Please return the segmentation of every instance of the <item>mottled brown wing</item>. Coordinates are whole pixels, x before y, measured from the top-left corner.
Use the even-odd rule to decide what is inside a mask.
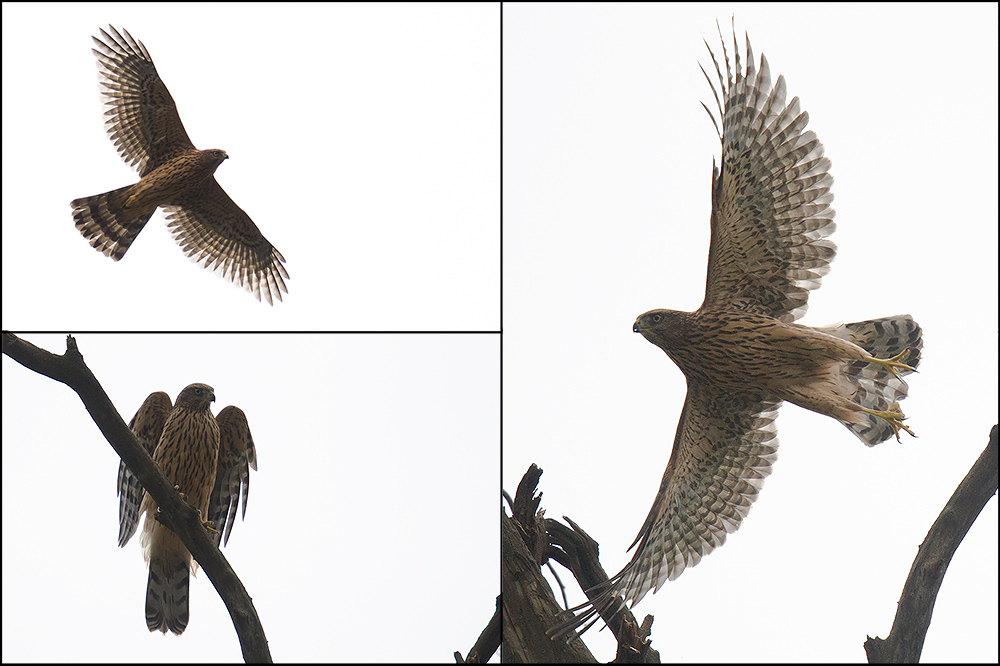
[[[110,33],[100,29],[103,39],[93,38],[100,50],[95,49],[105,106],[106,129],[123,160],[144,175],[178,154],[195,148],[182,124],[172,97],[157,73],[150,56],[143,44],[123,29],[124,36],[110,25]]]
[[[217,531],[213,536],[217,545],[221,543],[226,544],[234,524],[242,490],[242,517],[245,517],[249,488],[249,469],[257,469],[255,448],[244,412],[235,406],[228,406],[220,412],[216,418],[220,431],[220,445],[215,485],[209,501],[209,519]]]
[[[204,187],[177,200],[175,204],[164,206],[169,229],[187,256],[200,265],[215,271],[255,295],[258,300],[263,296],[269,304],[273,304],[273,298],[282,301],[281,292],[288,293],[284,280],[289,277],[283,263],[285,259],[280,253],[262,234],[247,214],[230,198],[213,177],[209,177]]]
[[[724,543],[728,534],[736,531],[748,513],[777,457],[776,415],[781,401],[767,400],[763,394],[754,392],[736,393],[697,383],[690,383],[671,454],[656,497],[646,520],[631,548],[639,544],[631,561],[609,582],[595,599],[570,610],[575,615],[548,632],[555,637],[578,635],[597,620],[598,609],[609,607],[621,597],[633,607],[651,590],[656,591],[665,581],[677,578],[685,568],[694,566],[706,555]]]
[[[653,506],[643,526],[630,549],[638,544],[629,573],[623,580],[622,588],[628,600],[635,604],[651,589],[657,590],[667,580],[674,580],[688,567],[696,565],[702,557],[723,544],[728,534],[736,531],[748,513],[777,457],[777,440],[775,420],[781,401],[769,400],[761,393],[738,393],[695,382],[689,388],[675,438],[674,447]]]
[[[799,111],[798,97],[785,105],[786,84],[781,76],[772,88],[767,60],[761,55],[759,72],[754,67],[752,50],[747,37],[747,69],[742,73],[734,35],[735,80],[723,42],[726,78],[712,54],[722,94],[722,102],[711,79],[705,74],[715,96],[721,120],[722,168],[713,168],[711,241],[704,308],[737,308],[791,322],[805,313],[809,290],[817,288],[837,249],[827,237],[835,230],[830,162],[823,154],[823,147],[813,131],[805,131],[809,114]],[[705,105],[718,131],[719,124]]]
[[[172,409],[172,402],[165,392],[155,392],[148,396],[130,422],[129,426],[144,449],[152,457],[160,439],[164,425]],[[136,530],[143,492],[142,485],[123,462],[120,462],[117,484],[119,499],[119,514],[120,526],[118,543],[120,547],[124,547]]]

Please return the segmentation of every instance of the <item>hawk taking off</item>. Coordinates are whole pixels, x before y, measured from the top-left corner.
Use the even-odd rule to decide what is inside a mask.
[[[746,516],[777,456],[775,417],[783,400],[839,420],[869,447],[903,431],[912,434],[897,403],[908,395],[902,376],[913,371],[920,361],[921,328],[909,315],[817,328],[792,323],[806,311],[809,290],[817,288],[837,249],[827,237],[834,231],[830,164],[796,97],[787,103],[783,76],[772,85],[767,59],[762,56],[757,70],[748,38],[744,73],[734,35],[735,72],[723,42],[725,78],[711,49],[722,97],[706,72],[721,118],[722,164],[713,168],[710,246],[705,301],[697,311],[652,310],[639,316],[632,329],[666,352],[686,376],[687,394],[670,456],[656,499],[632,547],[638,546],[630,562],[607,583],[589,591],[590,602],[569,610],[570,617],[548,633],[573,638],[619,607],[620,596],[632,606],[724,543]]]
[[[129,425],[140,442],[170,481],[215,529],[213,536],[216,545],[227,542],[234,524],[241,493],[244,517],[248,498],[249,468],[257,469],[255,449],[244,411],[229,405],[214,418],[209,407],[215,399],[214,390],[206,384],[191,384],[181,391],[174,406],[165,392],[152,393],[143,403]],[[119,468],[118,484],[120,523],[119,546],[125,546],[136,530],[140,513],[146,513],[141,535],[141,543],[149,571],[145,610],[148,630],[182,634],[188,623],[189,572],[193,563],[190,552],[170,529],[156,520],[157,504],[143,489],[138,480],[122,461]]]
[[[229,155],[221,149],[197,150],[187,135],[169,91],[159,77],[145,45],[123,30],[124,36],[110,26],[111,34],[101,29],[103,40],[94,37],[105,106],[106,130],[123,160],[138,170],[141,180],[133,185],[71,202],[76,227],[94,248],[116,261],[122,258],[158,206],[164,207],[170,231],[190,259],[240,285],[260,300],[262,295],[270,305],[287,290],[284,280],[288,278],[282,254],[267,241],[247,214],[229,197],[214,178],[214,172]]]

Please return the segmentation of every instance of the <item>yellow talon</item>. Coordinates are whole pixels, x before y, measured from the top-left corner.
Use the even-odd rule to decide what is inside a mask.
[[[216,529],[214,529],[212,522],[203,518],[202,513],[200,509],[197,509],[198,513],[200,517],[202,517],[201,521],[204,528],[208,531],[214,534],[218,533]],[[180,495],[182,499],[186,502],[188,498],[186,494],[181,491],[179,486],[175,485],[174,488]]]
[[[898,360],[902,358],[908,354],[910,350],[906,350],[889,359],[881,359],[871,358],[870,361],[883,367],[892,373],[894,377],[899,377],[897,370],[902,370],[910,372],[916,372],[916,369]]]
[[[211,533],[216,534],[218,533],[216,529],[215,530],[212,523],[210,520],[206,520],[202,517],[201,521],[204,528]],[[202,516],[201,510],[197,510],[200,517]]]
[[[900,441],[899,432],[901,430],[916,438],[916,434],[907,426],[902,422],[906,418],[901,410],[898,402],[896,401],[888,411],[875,411],[862,408],[861,411],[868,414],[881,418],[887,422],[892,429],[897,441]]]

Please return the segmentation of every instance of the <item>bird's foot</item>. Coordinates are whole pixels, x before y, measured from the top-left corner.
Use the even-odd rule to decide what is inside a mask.
[[[870,361],[883,367],[893,374],[894,377],[899,377],[898,371],[916,372],[916,369],[900,361],[900,359],[906,356],[910,352],[909,348],[889,359],[880,359],[872,358]]]
[[[898,402],[895,402],[889,410],[885,411],[870,410],[862,408],[861,411],[868,414],[881,418],[887,422],[892,429],[897,441],[900,441],[899,431],[902,430],[914,437],[917,435],[907,426],[903,422],[906,418],[901,409]]]
[[[198,510],[198,513],[201,518],[202,526],[208,531],[213,534],[217,534],[218,533],[216,529],[214,529],[212,521],[203,518],[201,510]]]

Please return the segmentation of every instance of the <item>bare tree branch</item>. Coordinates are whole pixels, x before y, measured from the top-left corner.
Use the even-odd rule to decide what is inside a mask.
[[[983,508],[998,490],[998,474],[997,425],[993,425],[988,445],[953,494],[931,527],[919,548],[903,588],[890,634],[886,639],[868,637],[864,645],[870,663],[918,663],[930,622],[936,597],[952,557]]]
[[[597,543],[570,520],[571,529],[554,520],[544,518],[544,510],[539,509],[541,494],[534,494],[543,470],[532,464],[520,481],[512,506],[512,515],[501,514],[504,626],[503,661],[578,663],[597,661],[582,640],[554,640],[544,632],[560,622],[563,610],[554,599],[551,587],[541,574],[540,569],[551,558],[571,570],[584,590],[608,579],[598,560]],[[650,616],[641,628],[627,609],[622,608],[622,613],[612,619],[614,632],[619,641],[618,654],[614,663],[660,663],[659,653],[649,646],[648,638],[651,621]]]
[[[473,647],[469,652],[467,657],[463,659],[460,652],[455,652],[456,663],[486,663],[501,645],[501,600],[499,595],[496,599],[496,608],[495,612]]]
[[[74,338],[67,335],[67,351],[60,356],[39,348],[8,332],[4,332],[2,342],[4,354],[31,370],[65,384],[77,393],[102,433],[160,508],[157,518],[175,532],[197,561],[219,593],[231,615],[240,641],[244,659],[249,663],[271,663],[271,658],[263,629],[249,595],[230,565],[203,527],[198,511],[185,502],[139,443],[110,400],[100,383],[87,366]]]

